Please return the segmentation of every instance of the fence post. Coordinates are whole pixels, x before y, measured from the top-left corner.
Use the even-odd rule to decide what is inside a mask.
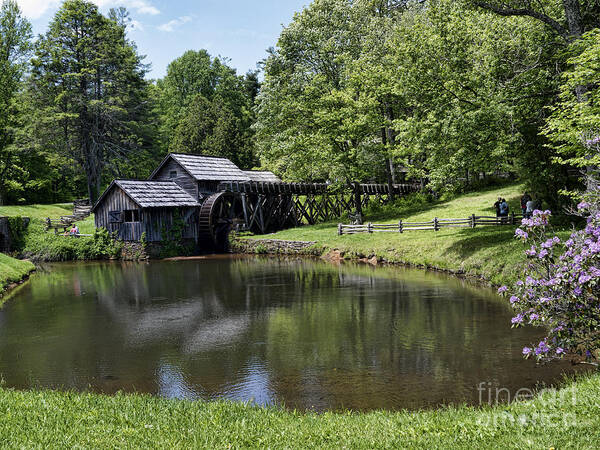
[[[514,225],[515,223],[515,221],[514,212],[511,212],[511,225]]]
[[[434,219],[434,231],[439,231],[439,226],[438,219],[436,216]]]
[[[342,235],[343,233],[343,228],[342,223],[339,223],[338,226],[338,235]]]
[[[373,232],[372,229],[372,224],[373,223],[369,222],[367,228],[368,233],[372,233]]]
[[[472,214],[471,219],[471,228],[475,228],[476,224],[476,218],[475,214]]]
[[[403,228],[402,221],[400,218],[399,223],[399,233],[403,233]]]

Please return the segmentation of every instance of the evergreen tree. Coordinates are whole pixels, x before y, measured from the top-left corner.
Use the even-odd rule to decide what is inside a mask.
[[[149,111],[148,85],[144,78],[147,69],[133,44],[126,38],[126,14],[123,10],[112,11],[109,17],[102,16],[95,4],[81,0],[66,0],[51,21],[48,31],[36,43],[30,80],[31,97],[35,103],[35,133],[45,147],[49,147],[56,153],[74,161],[85,172],[88,196],[93,202],[99,196],[104,172],[119,173],[122,169],[121,164],[131,158],[144,144],[144,125]]]

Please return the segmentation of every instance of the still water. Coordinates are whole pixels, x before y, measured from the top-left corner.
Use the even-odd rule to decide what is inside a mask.
[[[539,367],[521,357],[521,348],[541,335],[540,329],[510,329],[511,309],[491,291],[447,276],[415,270],[348,265],[337,266],[319,261],[255,258],[211,257],[199,260],[140,263],[68,263],[48,265],[12,294],[0,309],[0,375],[6,387],[90,390],[106,393],[121,391],[146,392],[166,397],[238,400],[316,410],[349,408],[359,410],[433,407],[440,404],[487,401],[490,389],[505,388],[514,394],[518,389],[561,380],[561,373],[571,369],[566,363]],[[486,391],[477,390],[481,382]]]

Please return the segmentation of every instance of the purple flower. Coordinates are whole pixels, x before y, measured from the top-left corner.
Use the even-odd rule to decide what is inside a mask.
[[[580,210],[584,210],[590,207],[590,204],[584,200],[577,205],[577,209]]]
[[[557,347],[556,350],[555,349],[557,355],[564,354],[565,352],[563,348],[559,347]]]
[[[523,323],[523,316],[520,312],[519,314],[511,319],[511,323],[514,324],[518,324]]]
[[[507,291],[508,290],[507,286],[502,286],[498,289],[498,293],[501,294]]]
[[[535,354],[538,355],[542,354],[543,353],[548,353],[548,352],[550,349],[545,341],[540,341],[540,342],[536,348],[535,350]]]
[[[591,276],[588,275],[584,273],[579,278],[578,282],[581,284],[583,284],[591,280]]]
[[[510,303],[513,304],[519,302],[519,298],[513,295],[513,296],[510,297]]]
[[[532,350],[530,347],[524,347],[522,351],[523,355],[527,355],[531,354]]]
[[[539,253],[538,257],[539,259],[543,259],[548,255],[548,251],[546,249],[542,249]]]
[[[534,321],[539,319],[539,315],[535,313],[534,313],[530,315],[530,321]]]
[[[528,237],[528,233],[522,229],[521,228],[517,228],[515,231],[515,236],[524,240],[526,240]]]

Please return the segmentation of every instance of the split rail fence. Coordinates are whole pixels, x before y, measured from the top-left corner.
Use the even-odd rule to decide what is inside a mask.
[[[405,222],[401,220],[396,223],[388,224],[379,224],[369,223],[357,225],[349,224],[338,224],[338,235],[364,233],[385,232],[402,233],[406,231],[427,230],[439,231],[444,228],[474,228],[477,226],[488,226],[515,225],[520,224],[523,217],[521,214],[516,215],[512,214],[503,217],[489,216],[476,216],[474,214],[467,218],[453,218],[445,219],[437,217],[430,221],[422,222]]]

